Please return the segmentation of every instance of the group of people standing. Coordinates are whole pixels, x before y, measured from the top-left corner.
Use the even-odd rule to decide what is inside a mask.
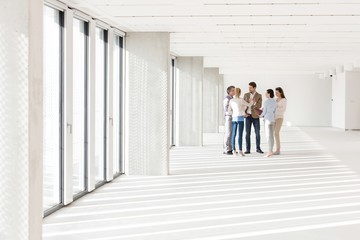
[[[281,146],[280,143],[280,133],[287,105],[287,101],[283,89],[279,87],[274,90],[270,89],[266,90],[265,95],[266,99],[263,104],[262,95],[256,92],[257,84],[254,82],[249,82],[249,92],[245,94],[243,98],[241,98],[241,89],[230,85],[227,89],[227,95],[223,102],[225,117],[224,151],[224,154],[232,155],[237,153],[243,156],[251,153],[251,128],[254,127],[256,138],[256,153],[264,154],[260,146],[261,141],[260,130],[260,118],[264,118],[265,131],[269,147],[268,152],[265,156],[270,158],[274,155],[280,155]],[[243,142],[243,135],[244,127],[246,132],[246,150],[244,153],[242,148]],[[238,137],[238,148],[239,152],[236,151],[236,137]],[[274,153],[274,138],[276,143],[276,150]],[[274,98],[276,94],[276,99]]]

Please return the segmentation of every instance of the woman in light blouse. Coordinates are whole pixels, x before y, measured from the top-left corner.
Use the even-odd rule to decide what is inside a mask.
[[[277,107],[275,115],[276,120],[275,121],[275,134],[276,148],[276,152],[273,154],[276,155],[280,155],[280,150],[281,146],[280,141],[280,131],[283,123],[284,117],[285,111],[286,113],[287,104],[287,100],[284,93],[283,89],[280,87],[279,87],[274,90],[276,90],[275,92],[277,99],[276,98],[277,103]]]
[[[273,150],[274,144],[274,133],[275,115],[277,104],[276,100],[274,98],[274,92],[272,89],[268,89],[265,94],[267,100],[264,102],[261,115],[259,116],[264,118],[265,127],[265,131],[269,147],[269,150],[265,157],[272,157],[274,154]]]

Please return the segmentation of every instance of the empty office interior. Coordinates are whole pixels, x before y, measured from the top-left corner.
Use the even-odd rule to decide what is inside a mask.
[[[356,240],[360,233],[360,68],[360,1],[322,0],[153,0],[1,0],[0,31],[0,240],[70,240],[74,239],[99,240],[121,239],[130,240],[221,240],[225,239],[268,240]],[[242,97],[249,92],[249,82],[257,83],[256,92],[263,96],[263,103],[269,95],[267,90],[281,87],[286,95],[287,107],[281,131],[281,153],[267,158],[256,151],[254,130],[250,130],[251,154],[224,154],[223,141],[227,131],[224,104],[228,86],[240,88]],[[268,152],[268,128],[260,118],[261,149]]]

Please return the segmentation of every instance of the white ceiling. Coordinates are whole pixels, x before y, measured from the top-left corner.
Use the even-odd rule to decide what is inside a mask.
[[[291,72],[304,73],[327,71],[341,65],[353,63],[360,59],[360,0],[245,0],[130,0],[69,0],[76,7],[85,11],[91,11],[96,17],[107,21],[128,32],[171,32],[171,50],[173,54],[180,56],[204,56],[205,67],[219,67],[221,72],[226,74],[264,72],[271,73],[287,73]]]

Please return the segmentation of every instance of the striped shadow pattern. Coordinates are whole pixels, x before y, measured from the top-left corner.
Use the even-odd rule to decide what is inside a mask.
[[[261,154],[252,154],[246,157],[222,155],[221,145],[215,143],[222,137],[218,135],[208,136],[206,147],[186,147],[176,148],[171,151],[170,176],[148,177],[122,177],[96,191],[46,219],[44,225],[44,240],[65,239],[85,239],[168,240],[220,240],[224,239],[269,240],[296,240],[305,239],[328,240],[357,239],[360,225],[360,178],[347,166],[324,150],[319,143],[314,141],[297,128],[285,128],[283,134],[283,155],[265,159]]]

